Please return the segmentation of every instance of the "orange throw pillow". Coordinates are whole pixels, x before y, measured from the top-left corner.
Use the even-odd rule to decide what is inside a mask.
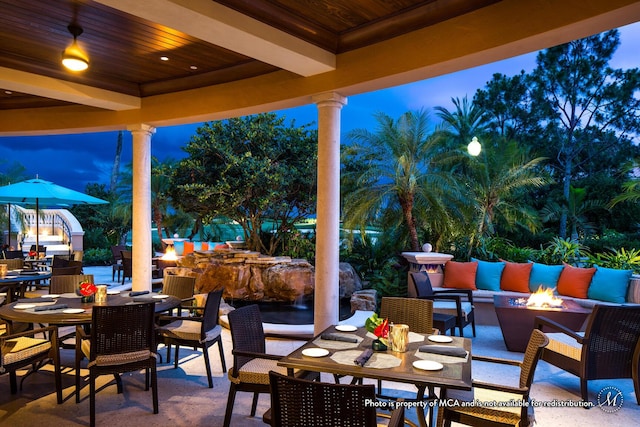
[[[478,266],[478,262],[461,262],[449,261],[445,263],[443,286],[447,288],[467,289],[476,290],[475,279]]]
[[[201,250],[203,251],[207,251],[209,250],[209,246],[208,242],[202,242],[201,246]]]
[[[596,271],[596,268],[581,268],[575,267],[565,264],[557,283],[557,290],[558,294],[563,295],[580,298],[587,298],[588,294],[588,289],[591,283],[592,278]]]
[[[506,291],[512,291],[526,293],[530,293],[529,282],[531,271],[533,267],[533,263],[520,263],[506,262],[505,260],[505,266],[502,273],[500,285],[500,289]]]
[[[194,252],[194,242],[184,241],[184,248],[183,255],[186,255],[190,253]]]

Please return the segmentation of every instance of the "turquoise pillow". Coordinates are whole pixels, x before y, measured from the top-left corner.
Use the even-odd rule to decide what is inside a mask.
[[[201,251],[202,249],[202,242],[198,241],[196,242],[194,242],[194,251]]]
[[[174,247],[177,256],[182,256],[184,251],[184,241],[174,241]]]
[[[472,262],[478,261],[478,265],[476,275],[476,288],[479,289],[494,291],[500,291],[500,284],[502,272],[505,266],[505,262],[492,262],[482,261],[471,257]]]
[[[564,267],[563,265],[548,265],[534,262],[530,276],[529,283],[529,288],[531,292],[536,292],[540,286],[547,288],[556,288],[560,276]]]
[[[596,270],[588,290],[588,298],[593,299],[621,304],[626,302],[627,293],[630,279],[632,275],[632,271],[606,268],[595,266]]]

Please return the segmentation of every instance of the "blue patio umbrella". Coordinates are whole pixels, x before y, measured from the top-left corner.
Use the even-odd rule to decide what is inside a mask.
[[[36,214],[36,218],[39,218],[39,210],[40,206],[52,207],[50,206],[66,207],[74,205],[91,204],[107,204],[109,202],[41,179],[36,178],[0,187],[0,204],[14,204],[35,206]],[[39,248],[39,220],[36,220],[36,248]]]

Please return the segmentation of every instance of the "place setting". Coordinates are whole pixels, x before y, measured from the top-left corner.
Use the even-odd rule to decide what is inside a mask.
[[[336,349],[348,349],[357,347],[364,339],[356,335],[343,332],[334,333],[328,332],[324,332],[319,337],[314,340],[314,344],[321,348]]]

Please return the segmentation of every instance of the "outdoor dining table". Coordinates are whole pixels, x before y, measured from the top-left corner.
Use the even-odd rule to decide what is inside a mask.
[[[388,351],[375,351],[362,367],[355,363],[365,352],[369,352],[376,337],[364,328],[353,328],[343,325],[337,327],[331,326],[299,348],[278,361],[278,365],[287,368],[289,375],[293,375],[295,369],[349,376],[412,384],[417,387],[417,396],[424,396],[425,391],[437,388],[441,391],[448,388],[466,390],[471,390],[472,379],[471,372],[471,339],[456,337],[435,336],[410,332],[407,350],[403,352]],[[433,345],[454,350],[466,351],[465,357],[438,354],[420,351],[420,347]],[[426,426],[425,406],[432,410],[437,402],[433,400],[425,400],[436,396],[426,396],[424,402],[415,402],[420,426]],[[334,339],[340,337],[355,339],[358,342],[347,342]],[[430,412],[431,425],[434,425],[436,410]]]
[[[50,271],[32,271],[34,272],[16,271],[11,270],[7,273],[5,277],[0,278],[0,287],[8,287],[7,298],[7,303],[10,303],[14,300],[15,296],[23,296],[25,287],[29,284],[39,282],[39,281],[48,279],[52,276]]]
[[[43,298],[30,298],[25,300],[4,305],[0,309],[0,318],[10,322],[33,323],[45,323],[63,326],[74,325],[91,324],[92,308],[96,305],[106,305],[110,306],[117,305],[133,304],[150,301],[155,302],[155,313],[161,313],[172,309],[181,305],[181,300],[173,296],[163,295],[161,296],[155,293],[151,293],[144,295],[130,296],[130,292],[124,291],[117,294],[108,295],[106,303],[83,303],[80,296],[73,294],[62,294],[51,302],[43,301]],[[60,306],[65,304],[65,308],[54,310],[42,310],[42,308],[53,305]]]

